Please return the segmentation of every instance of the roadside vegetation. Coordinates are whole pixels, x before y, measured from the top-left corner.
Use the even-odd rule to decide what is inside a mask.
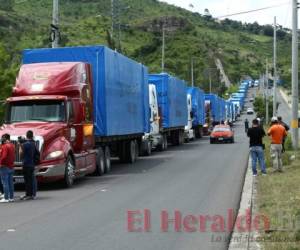
[[[289,136],[286,142],[286,151],[283,155],[284,173],[272,173],[272,165],[269,152],[270,144],[270,139],[266,137],[265,142],[266,148],[267,176],[259,176],[258,181],[258,195],[257,199],[258,203],[258,213],[266,215],[270,221],[270,231],[261,231],[260,235],[264,240],[261,244],[265,250],[300,250],[300,151],[296,152],[292,150],[292,144],[290,136]]]
[[[257,115],[257,117],[265,117],[266,115],[266,98],[262,95],[257,95],[254,100],[253,104],[254,110]],[[268,101],[269,110],[269,114],[272,114],[273,112],[273,101],[271,96]]]

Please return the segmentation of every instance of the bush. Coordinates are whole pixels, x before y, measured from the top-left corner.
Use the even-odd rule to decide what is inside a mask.
[[[287,139],[286,137],[285,146],[286,150],[293,150],[293,147],[291,135],[288,135]]]

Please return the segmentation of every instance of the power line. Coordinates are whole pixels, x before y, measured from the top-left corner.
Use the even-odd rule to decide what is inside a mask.
[[[283,3],[275,5],[265,7],[257,9],[250,10],[246,11],[238,12],[239,13],[234,13],[222,16],[216,17],[219,19],[233,16],[238,15],[245,14],[249,13],[256,12],[260,11],[274,8],[289,4],[291,2],[287,2]]]

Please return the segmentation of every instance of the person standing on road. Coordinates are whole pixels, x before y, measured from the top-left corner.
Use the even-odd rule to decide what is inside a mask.
[[[10,135],[8,134],[4,134],[1,139],[2,147],[1,146],[0,167],[0,171],[1,181],[3,186],[4,196],[0,201],[1,203],[12,202],[14,201],[14,190],[13,175],[14,171],[15,151],[15,146],[10,141]]]
[[[21,200],[32,200],[36,198],[37,187],[37,183],[35,173],[35,160],[36,154],[39,154],[35,144],[35,141],[33,139],[33,133],[30,129],[26,134],[26,141],[22,144],[21,148],[21,152],[23,157],[23,172],[25,184],[25,195],[21,197]]]
[[[266,137],[266,134],[263,128],[259,126],[259,121],[255,118],[252,123],[252,127],[248,129],[248,130],[247,134],[250,139],[250,152],[252,160],[252,170],[253,176],[257,176],[257,170],[256,165],[258,160],[261,170],[262,174],[266,176],[266,168],[264,156],[264,145],[262,140],[265,135]]]
[[[4,197],[4,192],[2,183],[1,178],[0,176],[0,199],[3,199]],[[0,147],[0,156],[1,154],[2,149]]]
[[[280,116],[278,116],[278,123],[282,125],[285,129],[287,133],[290,129],[289,126],[284,122],[282,121],[282,117]],[[282,153],[286,152],[285,151],[285,143],[286,137],[283,138],[282,147]]]
[[[245,130],[246,134],[248,132],[249,126],[249,122],[247,118],[246,118],[244,122]]]
[[[274,172],[277,171],[282,172],[283,163],[282,162],[282,144],[284,139],[287,135],[287,133],[284,127],[280,124],[279,125],[278,118],[276,117],[272,117],[271,122],[271,126],[269,130],[268,131],[268,135],[271,136],[271,143],[270,150],[271,156],[273,163]]]

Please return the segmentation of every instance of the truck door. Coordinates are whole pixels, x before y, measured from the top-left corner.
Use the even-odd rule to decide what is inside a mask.
[[[159,119],[160,121],[158,106],[157,94],[155,85],[151,84],[149,84],[149,93],[150,111],[150,130],[152,134],[158,134],[159,132]]]
[[[188,128],[188,130],[192,128],[193,117],[192,108],[192,102],[191,95],[189,94],[187,94],[187,101],[188,113],[188,117],[187,121],[188,121],[186,128],[187,130]]]
[[[93,125],[92,103],[91,91],[90,90],[89,84],[88,84],[83,88],[82,93],[82,98],[83,104],[82,102],[84,112],[83,129],[83,149],[85,153],[86,157],[86,168],[94,168],[95,162],[95,153],[93,150],[94,146]]]
[[[75,155],[76,165],[76,172],[80,171],[85,166],[86,162],[85,161],[85,157],[81,154],[83,154],[83,131],[82,116],[81,112],[82,108],[81,107],[81,103],[79,99],[74,99],[76,100],[68,100],[67,105],[68,122],[69,134],[70,142],[72,146]]]

